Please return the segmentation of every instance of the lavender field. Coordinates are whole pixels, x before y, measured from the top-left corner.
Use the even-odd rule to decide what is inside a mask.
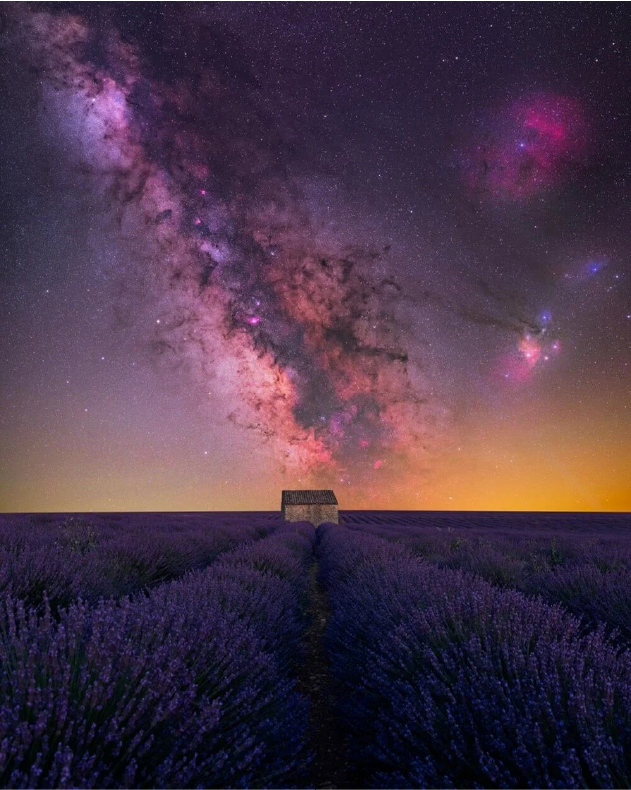
[[[211,513],[0,515],[0,785],[4,787],[463,787],[630,787],[631,776],[631,519],[625,514],[398,513],[342,511],[340,524],[283,523],[277,513]]]

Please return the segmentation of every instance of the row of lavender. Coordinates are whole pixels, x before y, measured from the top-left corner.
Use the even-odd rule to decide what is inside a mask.
[[[314,527],[308,524],[279,526],[273,535],[226,552],[206,569],[193,571],[140,595],[100,601],[93,606],[81,599],[53,613],[46,601],[41,612],[5,594],[0,613],[0,785],[4,787],[203,787],[296,786],[308,764],[304,735],[308,714],[307,701],[296,692],[295,674],[305,622],[308,568],[313,559]]]
[[[618,519],[618,529],[572,534],[569,530],[483,529],[436,529],[422,526],[374,525],[348,525],[353,529],[375,535],[406,546],[415,554],[443,568],[457,569],[476,574],[502,589],[516,589],[530,596],[540,596],[550,603],[560,603],[573,613],[584,618],[593,625],[604,623],[610,630],[615,629],[620,640],[631,645],[631,517]]]
[[[489,584],[480,577],[435,565],[414,556],[405,546],[341,526],[323,525],[318,529],[321,579],[328,591],[332,612],[327,634],[327,648],[338,691],[339,713],[351,734],[352,759],[369,787],[628,787],[631,783],[631,656],[615,647],[599,629],[584,634],[580,622],[561,607]]]
[[[101,598],[116,598],[137,593],[178,577],[189,570],[204,568],[225,552],[241,544],[271,534],[277,526],[262,518],[217,517],[213,514],[91,514],[83,516],[0,516],[0,595],[8,595],[40,608],[45,594],[53,611],[80,599],[93,604]]]

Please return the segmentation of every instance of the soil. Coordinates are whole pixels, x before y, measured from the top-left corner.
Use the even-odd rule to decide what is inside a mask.
[[[336,789],[360,787],[348,757],[348,738],[335,715],[335,699],[332,680],[324,647],[324,635],[330,612],[326,592],[318,580],[318,562],[315,558],[310,570],[310,603],[308,611],[311,621],[305,636],[305,659],[299,672],[298,690],[310,699],[311,715],[307,736],[309,745],[315,755],[309,774],[308,787]]]

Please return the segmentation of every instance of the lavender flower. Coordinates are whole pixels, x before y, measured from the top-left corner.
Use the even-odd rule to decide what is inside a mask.
[[[414,558],[405,547],[339,527],[320,527],[322,580],[329,589],[333,613],[326,641],[339,691],[339,711],[352,735],[352,756],[365,773],[368,785],[385,787],[627,787],[631,778],[631,660],[605,639],[602,628],[584,636],[579,620],[540,599],[532,600],[515,591],[504,591],[468,573],[440,568]]]
[[[8,595],[0,608],[0,785],[15,787],[245,787],[292,785],[309,763],[304,738],[309,706],[295,690],[294,665],[302,624],[297,594],[312,553],[313,527],[304,525],[238,548],[204,570],[190,571],[176,581],[159,585],[147,595],[102,601],[94,606],[81,599],[54,613],[45,597],[41,612]]]

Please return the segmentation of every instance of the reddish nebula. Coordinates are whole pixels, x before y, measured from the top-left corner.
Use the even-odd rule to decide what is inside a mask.
[[[542,332],[539,337],[533,337],[529,332],[519,338],[515,348],[501,357],[493,375],[509,384],[520,383],[529,380],[536,369],[549,362],[561,350],[561,345],[558,339],[551,341],[546,339],[546,335]]]
[[[542,93],[517,101],[498,114],[487,126],[476,142],[472,151],[466,158],[465,170],[467,183],[478,194],[501,200],[527,199],[562,182],[583,162],[587,144],[587,125],[582,107],[576,99],[552,93]]]

